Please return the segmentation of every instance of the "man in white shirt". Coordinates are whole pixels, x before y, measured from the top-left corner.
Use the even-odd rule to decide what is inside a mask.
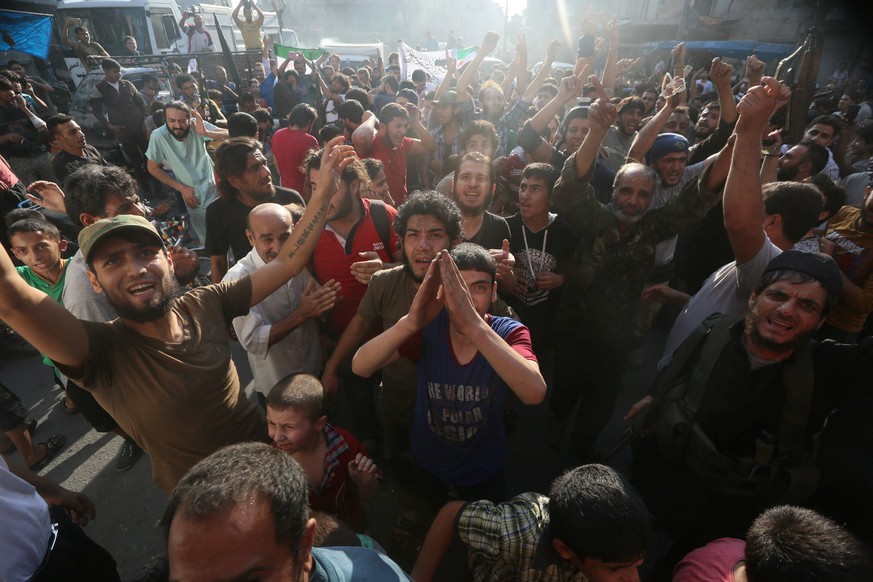
[[[319,376],[322,368],[322,358],[315,319],[333,307],[340,285],[332,280],[322,287],[317,287],[316,282],[307,271],[303,270],[257,305],[251,308],[248,315],[235,318],[233,324],[237,337],[246,350],[254,376],[256,393],[265,396],[278,381],[290,374],[303,373]],[[273,203],[263,203],[249,213],[246,233],[253,249],[227,272],[224,281],[239,279],[274,259],[291,233],[293,222],[291,213],[283,206]]]

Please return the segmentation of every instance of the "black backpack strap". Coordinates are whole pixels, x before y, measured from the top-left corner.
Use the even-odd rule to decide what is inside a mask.
[[[804,450],[805,440],[814,387],[814,370],[810,342],[806,341],[795,349],[792,359],[783,370],[783,384],[786,392],[786,396],[781,415],[777,446],[777,450],[781,453],[796,453]]]
[[[370,212],[373,222],[378,234],[384,245],[385,250],[389,257],[393,257],[393,253],[394,249],[390,246],[390,236],[391,232],[387,210],[383,201],[379,200],[370,200]]]
[[[731,339],[731,328],[744,318],[737,316],[728,315],[714,319],[708,318],[702,325],[711,325],[711,330],[709,336],[703,346],[696,364],[693,369],[688,388],[684,400],[691,416],[695,417],[706,390],[707,384],[713,373],[714,368],[722,353]]]

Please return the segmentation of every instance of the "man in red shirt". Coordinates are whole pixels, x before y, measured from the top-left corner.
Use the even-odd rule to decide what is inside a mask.
[[[320,149],[317,139],[309,133],[317,116],[316,110],[308,104],[301,103],[294,106],[289,115],[290,126],[279,130],[272,137],[272,150],[280,177],[282,187],[289,188],[301,193],[305,192],[304,188],[305,176],[300,170],[300,166],[310,151]]]
[[[391,196],[398,204],[402,204],[407,199],[407,155],[433,153],[436,149],[436,142],[421,122],[421,115],[417,106],[410,103],[403,104],[389,103],[382,108],[378,116],[379,130],[375,130],[376,118],[371,112],[365,112],[362,124],[352,133],[352,144],[360,158],[375,158],[383,162]],[[410,127],[420,139],[406,137]]]
[[[361,184],[368,183],[368,176],[362,162],[357,160],[344,169],[336,194],[331,200],[326,219],[326,226],[317,243],[310,265],[312,275],[321,285],[332,279],[340,283],[340,295],[334,307],[328,314],[327,327],[333,340],[337,340],[356,313],[371,276],[377,271],[395,266],[402,258],[398,238],[392,225],[397,210],[380,202],[361,197]],[[373,395],[374,379],[355,376],[351,371],[350,357],[340,365],[339,374],[342,386],[354,416],[354,432],[369,450],[373,450],[378,432]],[[312,152],[306,159],[304,166],[313,191],[317,188],[320,178],[320,152]]]

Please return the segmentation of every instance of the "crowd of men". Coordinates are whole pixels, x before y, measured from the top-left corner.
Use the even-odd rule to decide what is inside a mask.
[[[40,351],[64,392],[57,406],[125,439],[115,467],[127,471],[144,451],[151,459],[154,483],[170,498],[163,520],[168,553],[155,567],[172,580],[408,580],[440,580],[639,580],[802,580],[873,579],[872,543],[873,287],[873,88],[852,81],[843,65],[813,101],[802,140],[785,144],[785,113],[791,94],[754,55],[735,66],[720,58],[695,73],[683,44],[674,47],[668,67],[620,58],[617,23],[604,24],[596,53],[579,57],[572,71],[553,71],[557,40],[534,75],[522,36],[512,63],[483,69],[500,38],[489,32],[463,68],[447,53],[443,79],[415,69],[403,80],[396,53],[351,70],[339,56],[273,58],[259,8],[243,0],[233,14],[249,47],[264,54],[239,87],[222,67],[173,76],[178,98],[161,99],[156,76],[136,87],[78,21],[67,21],[62,36],[86,61],[98,54],[103,75],[90,97],[93,114],[119,144],[124,166],[113,165],[87,140],[76,118],[53,110],[44,85],[12,60],[0,72],[0,182],[4,220],[0,256],[0,318],[9,332]],[[13,387],[0,386],[3,454],[19,451],[21,462],[0,462],[0,513],[9,517],[0,552],[14,580],[118,580],[114,558],[81,532],[95,506],[37,474],[66,446],[62,434],[40,440]],[[507,497],[506,465],[529,462],[506,454],[517,407],[548,402],[550,421],[538,440],[572,458],[573,470],[543,477],[543,491]],[[655,342],[652,328],[670,332],[646,395],[625,414],[634,461],[627,476],[608,466],[603,433],[614,414],[625,371]],[[404,509],[391,540],[369,538],[365,510],[387,478]],[[247,352],[257,397],[247,398],[229,351],[234,340]],[[213,49],[199,13],[182,18],[192,54]],[[347,426],[333,426],[339,398],[351,412]]]

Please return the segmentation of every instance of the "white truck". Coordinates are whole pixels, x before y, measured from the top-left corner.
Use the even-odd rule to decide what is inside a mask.
[[[56,16],[58,31],[63,36],[67,18],[78,18],[90,32],[93,40],[97,42],[111,55],[124,55],[123,37],[131,36],[136,39],[139,51],[147,55],[183,54],[187,52],[187,40],[178,25],[182,15],[175,0],[58,0]],[[230,17],[234,8],[209,4],[200,4],[195,8],[203,17],[205,27],[212,36],[216,51],[220,50],[214,15],[218,17],[219,25],[231,51],[245,50],[242,36]],[[264,12],[265,17],[263,31],[275,42],[299,47],[299,41],[295,32],[289,29],[280,30],[275,12]],[[72,49],[64,45],[65,61],[77,86],[87,73]],[[76,38],[72,28],[69,35]]]

